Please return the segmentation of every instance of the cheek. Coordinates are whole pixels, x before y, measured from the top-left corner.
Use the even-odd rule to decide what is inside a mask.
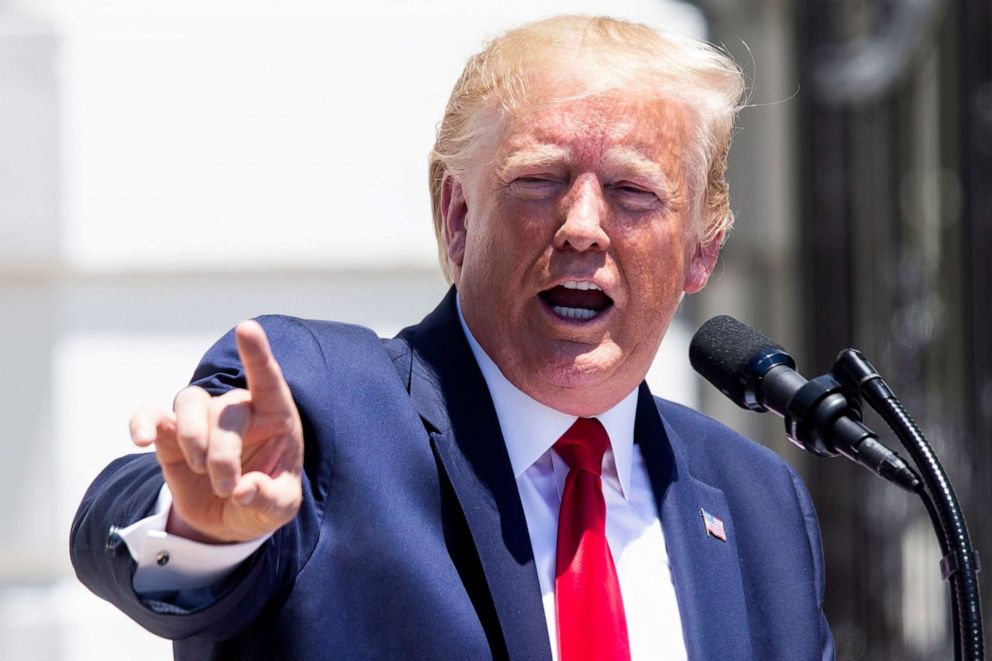
[[[507,275],[517,272],[528,271],[541,254],[545,253],[553,238],[553,225],[548,222],[548,215],[535,213],[533,209],[520,208],[521,204],[500,206],[499,211],[488,218],[489,225],[485,229],[481,238],[482,247],[487,251],[486,258],[491,264],[500,266]]]
[[[524,233],[534,237],[548,233],[553,235],[562,215],[560,191],[553,194],[549,194],[546,199],[525,200],[516,198],[508,194],[498,195],[493,213],[493,217],[499,217],[506,226],[509,232]]]
[[[476,224],[475,231],[470,231],[467,237],[465,265],[462,270],[470,273],[473,280],[486,284],[486,289],[495,294],[501,293],[498,283],[504,281],[509,275],[514,266],[515,260],[512,241],[504,232],[500,232],[498,225],[502,219],[488,218],[483,223]]]
[[[628,261],[627,272],[631,289],[631,294],[635,299],[640,299],[650,309],[644,310],[648,316],[668,315],[668,308],[677,301],[685,281],[686,262],[684,242],[678,238],[662,233],[643,243],[643,249],[638,251],[633,259]]]
[[[684,234],[679,223],[673,218],[666,218],[643,231],[636,242],[639,250],[658,272],[671,273],[673,269],[679,268],[684,264],[686,244]]]

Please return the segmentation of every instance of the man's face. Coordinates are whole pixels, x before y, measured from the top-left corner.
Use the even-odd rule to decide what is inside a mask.
[[[478,149],[459,182],[450,177],[443,186],[442,203],[449,251],[465,319],[480,344],[513,384],[542,403],[575,415],[597,415],[618,402],[644,378],[683,293],[702,289],[716,260],[718,240],[705,248],[697,243],[684,167],[688,117],[677,103],[609,95],[562,102],[535,103],[500,119],[493,136]]]

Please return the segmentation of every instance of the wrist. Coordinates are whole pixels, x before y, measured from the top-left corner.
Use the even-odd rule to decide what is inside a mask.
[[[174,504],[170,509],[166,524],[166,532],[171,535],[175,535],[196,542],[215,545],[229,543],[229,541],[214,537],[200,531],[194,527],[183,517],[177,511]]]

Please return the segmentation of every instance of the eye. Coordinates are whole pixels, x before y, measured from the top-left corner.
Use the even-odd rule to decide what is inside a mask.
[[[565,183],[561,178],[548,174],[537,174],[516,177],[510,182],[509,189],[514,196],[527,200],[538,200],[556,196]]]
[[[608,189],[611,195],[623,207],[632,211],[644,211],[660,207],[663,202],[656,193],[639,185],[623,181],[608,185]]]

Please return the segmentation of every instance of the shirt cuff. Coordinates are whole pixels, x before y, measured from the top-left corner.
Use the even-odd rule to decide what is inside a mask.
[[[138,565],[132,580],[133,589],[139,594],[162,591],[189,590],[209,587],[224,579],[267,540],[271,534],[246,542],[230,544],[208,544],[196,542],[165,531],[172,504],[172,495],[167,485],[163,484],[151,515],[119,531],[119,535],[126,545],[131,556]]]

